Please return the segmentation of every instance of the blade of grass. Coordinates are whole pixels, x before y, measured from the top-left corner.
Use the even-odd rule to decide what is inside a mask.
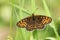
[[[38,31],[36,30],[34,30],[33,34],[34,40],[39,40],[38,37]]]
[[[10,2],[7,2],[12,6],[18,8],[18,9],[23,11],[29,14],[30,16],[31,14],[29,13],[32,13],[23,8],[17,5]]]
[[[48,7],[45,1],[46,0],[42,0],[45,10],[47,15],[51,17],[51,15]],[[52,21],[52,23],[50,25],[53,29],[55,33],[58,40],[60,40],[58,33],[55,27],[54,21]]]
[[[12,32],[12,21],[13,17],[12,19],[13,15],[11,12],[10,21],[10,35]]]
[[[36,8],[35,4],[35,0],[31,0],[31,9],[32,7],[31,11],[32,9],[31,13],[35,12]]]
[[[30,40],[34,40],[33,35],[33,31],[31,31],[30,34]]]
[[[42,0],[45,11],[47,15],[51,17],[51,15],[48,7],[45,1],[46,0]]]
[[[12,26],[13,28],[12,23],[13,17],[13,13],[11,13],[10,16],[10,32],[8,38],[10,40],[12,37]]]
[[[17,20],[19,20],[20,19],[18,14],[15,8],[14,9],[15,14],[13,15],[15,15]]]

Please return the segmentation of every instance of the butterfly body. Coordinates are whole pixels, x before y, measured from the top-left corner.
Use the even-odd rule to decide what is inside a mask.
[[[34,29],[43,29],[45,25],[51,22],[52,20],[50,17],[41,15],[36,15],[32,14],[32,16],[25,18],[18,22],[17,21],[17,26],[21,28],[25,28],[29,31],[32,31]]]

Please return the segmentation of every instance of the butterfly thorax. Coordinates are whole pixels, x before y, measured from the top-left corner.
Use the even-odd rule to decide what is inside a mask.
[[[34,14],[32,14],[32,19],[34,22],[35,19]]]

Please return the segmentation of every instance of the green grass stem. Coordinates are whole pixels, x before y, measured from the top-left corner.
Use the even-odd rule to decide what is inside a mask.
[[[42,0],[45,10],[47,15],[51,17],[51,14],[47,5],[45,1],[46,0]],[[58,33],[55,27],[54,21],[52,21],[51,25],[50,25],[53,29],[55,33],[58,40],[60,40]]]
[[[23,11],[29,14],[30,16],[31,14],[29,13],[32,13],[23,8],[13,3],[9,2],[8,3],[12,6],[18,8],[18,9]]]

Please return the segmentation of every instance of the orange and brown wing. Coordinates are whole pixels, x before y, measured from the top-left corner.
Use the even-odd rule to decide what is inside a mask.
[[[17,26],[21,28],[25,28],[27,24],[25,21],[26,20],[22,20],[18,22],[17,21]]]
[[[45,25],[51,22],[53,20],[49,17],[46,16],[42,18],[44,19],[41,21],[43,25]]]
[[[29,31],[32,31],[34,27],[34,22],[33,24],[32,16],[31,16],[29,17],[28,17],[24,19],[20,20],[22,21],[17,22],[17,26],[21,28],[25,28]]]
[[[52,20],[50,17],[46,16],[38,15],[40,16],[35,16],[35,24],[34,28],[37,29],[43,29],[45,25],[51,22]]]
[[[17,22],[17,26],[23,28],[24,28],[28,25],[31,24],[31,20],[32,22],[31,18],[33,17],[28,17],[21,20],[22,21]]]
[[[17,22],[17,26],[21,28],[24,28],[29,24],[26,22],[30,21],[26,18],[22,19],[22,20]],[[28,18],[29,18],[29,17],[28,16]]]

